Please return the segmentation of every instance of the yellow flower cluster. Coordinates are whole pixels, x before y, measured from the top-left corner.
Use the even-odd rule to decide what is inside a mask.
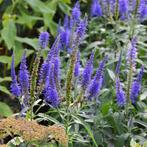
[[[35,121],[28,121],[24,119],[18,118],[20,119],[16,119],[11,117],[12,118],[7,118],[0,121],[0,139],[5,137],[9,135],[13,136],[14,135],[18,135],[22,137],[25,141],[31,142],[33,141],[44,142],[48,140],[50,136],[60,143],[61,144],[65,146],[68,146],[68,138],[63,127],[57,125],[49,126],[48,127],[40,125]]]

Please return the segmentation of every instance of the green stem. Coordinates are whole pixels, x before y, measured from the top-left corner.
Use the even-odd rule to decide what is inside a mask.
[[[39,50],[36,55],[35,61],[34,62],[32,71],[31,78],[30,83],[31,81],[30,86],[30,97],[31,95],[30,104],[31,105],[30,107],[31,111],[30,109],[31,116],[31,120],[32,119],[33,111],[33,104],[35,100],[36,92],[37,83],[38,71],[39,66],[40,62],[40,58],[41,50]]]
[[[130,94],[132,82],[133,71],[132,70],[132,65],[130,65],[129,70],[127,77],[127,104],[131,103],[130,102]]]
[[[118,20],[119,14],[119,5],[118,0],[116,0],[115,11],[115,20]]]
[[[69,69],[67,73],[66,86],[66,97],[67,105],[69,106],[71,102],[71,94],[72,86],[74,69],[76,60],[77,50],[78,49],[73,49],[73,51],[71,55],[71,59]]]

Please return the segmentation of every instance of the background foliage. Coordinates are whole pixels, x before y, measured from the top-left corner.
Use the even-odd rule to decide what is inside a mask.
[[[67,111],[63,104],[60,110],[51,108],[46,111],[36,113],[36,121],[47,124],[57,124],[64,125],[69,136],[69,142],[70,146],[102,146],[107,147],[111,146],[120,147],[125,145],[133,147],[143,143],[146,147],[147,119],[147,106],[146,108],[147,100],[147,59],[147,40],[146,36],[147,32],[146,21],[141,24],[133,21],[126,22],[122,22],[118,20],[113,22],[102,17],[103,18],[94,18],[90,19],[87,33],[85,39],[80,46],[81,56],[81,66],[83,67],[92,50],[95,50],[94,64],[95,70],[105,54],[109,54],[109,61],[106,66],[105,75],[105,79],[102,90],[99,96],[100,105],[99,102],[87,102],[80,108],[71,108]],[[32,63],[34,59],[34,53],[38,46],[38,40],[37,40],[39,32],[47,30],[52,34],[51,43],[57,32],[56,32],[60,18],[62,23],[65,14],[70,14],[71,6],[74,4],[69,0],[43,0],[45,1],[37,0],[0,0],[0,19],[1,17],[0,26],[0,66],[2,70],[0,72],[0,87],[1,95],[0,100],[8,102],[6,103],[0,102],[0,116],[9,116],[16,111],[18,112],[18,107],[15,111],[14,104],[17,104],[17,100],[10,101],[11,95],[9,91],[9,84],[11,80],[9,72],[11,61],[11,54],[12,48],[15,52],[16,70],[18,66],[24,49],[27,48],[28,63]],[[126,84],[126,54],[129,42],[132,36],[132,29],[133,31],[133,35],[137,36],[138,40],[137,46],[138,50],[137,69],[139,71],[141,64],[145,66],[145,73],[143,77],[142,92],[136,106],[129,106],[129,115],[127,115],[124,109],[117,106],[115,92],[115,73],[114,73],[120,52],[122,51],[121,78],[124,85]],[[83,0],[81,3],[81,8],[84,12],[89,10],[90,1]],[[62,66],[65,67],[68,63],[65,62],[69,57],[68,53],[62,52],[62,61],[64,62]],[[64,80],[66,74],[62,74],[62,79]],[[7,104],[12,106],[13,112],[7,105]],[[63,73],[66,73],[66,68],[63,68]],[[44,103],[39,107],[44,109]],[[39,105],[40,101],[36,101],[36,105]],[[46,56],[47,49],[44,52],[44,56]],[[74,91],[78,91],[78,87]],[[30,68],[33,65],[29,64]]]

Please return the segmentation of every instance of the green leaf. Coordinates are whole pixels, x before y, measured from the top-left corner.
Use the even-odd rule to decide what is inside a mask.
[[[0,56],[0,62],[6,64],[8,63],[8,65],[11,61],[11,57],[7,56]]]
[[[70,4],[71,2],[71,0],[62,0],[60,1],[66,3]]]
[[[7,77],[1,78],[0,76],[0,83],[7,81],[11,81],[11,77]]]
[[[5,19],[3,22],[3,28],[1,32],[1,35],[6,44],[8,48],[9,49],[10,49],[14,46],[15,42],[16,32],[16,28],[15,23],[13,19]]]
[[[109,75],[112,80],[115,81],[115,75],[113,71],[108,69],[107,70]]]
[[[41,17],[33,16],[27,14],[22,11],[21,12],[21,16],[19,16],[17,21],[16,22],[20,24],[21,24],[28,26],[31,30],[32,28],[36,22],[36,21],[41,20],[43,20]]]
[[[141,101],[146,99],[147,97],[147,91],[145,91],[140,95],[140,99]]]
[[[39,48],[38,47],[38,39],[33,39],[25,37],[24,38],[20,37],[16,37],[16,40],[19,42],[24,43],[28,45],[29,45],[35,49]]]
[[[56,11],[52,9],[51,6],[46,5],[46,3],[44,2],[39,1],[41,0],[26,0],[26,1],[36,12],[47,13],[54,14],[55,12]]]
[[[11,116],[13,113],[11,109],[6,103],[2,102],[0,102],[0,115],[6,117]]]
[[[58,4],[60,9],[65,13],[63,14],[68,14],[69,16],[71,8],[65,3],[62,2]]]
[[[98,147],[98,146],[95,139],[93,135],[93,133],[88,123],[87,123],[79,117],[73,114],[72,115],[75,120],[77,124],[78,123],[84,126],[87,132],[91,138],[95,146]]]
[[[1,91],[9,95],[11,95],[11,94],[8,89],[4,86],[1,86],[0,84],[0,91]]]

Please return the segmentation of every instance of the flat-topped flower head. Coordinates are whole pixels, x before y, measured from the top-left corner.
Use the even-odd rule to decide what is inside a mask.
[[[39,44],[42,49],[46,48],[48,44],[49,40],[49,33],[47,32],[41,32],[39,36]]]
[[[14,96],[19,97],[21,94],[20,87],[17,81],[17,78],[15,72],[14,58],[14,52],[12,56],[11,70],[11,74],[12,82],[10,88],[11,86],[11,91]]]
[[[98,17],[102,16],[102,9],[100,4],[98,0],[94,0],[92,1],[91,10],[91,16],[94,17]]]

